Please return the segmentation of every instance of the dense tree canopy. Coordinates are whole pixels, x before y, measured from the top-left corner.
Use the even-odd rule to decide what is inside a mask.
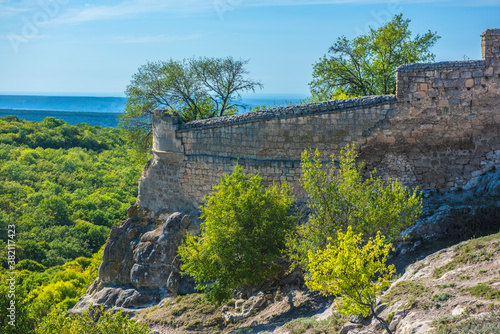
[[[125,111],[120,120],[120,124],[128,131],[130,140],[139,148],[146,149],[151,146],[151,122],[154,109],[162,108],[179,115],[186,121],[203,119],[233,114],[237,112],[239,106],[244,106],[239,102],[241,98],[240,93],[254,90],[263,86],[258,82],[247,78],[248,72],[245,67],[249,60],[235,60],[230,57],[225,58],[194,58],[181,61],[171,60],[167,61],[149,62],[139,68],[126,90],[126,94],[128,98]]]
[[[57,310],[64,316],[66,310],[74,305],[97,275],[97,270],[102,260],[102,248],[109,234],[110,227],[118,224],[125,217],[127,208],[135,202],[137,194],[137,182],[145,160],[138,160],[132,149],[127,148],[124,134],[118,129],[97,127],[86,124],[69,125],[63,121],[50,117],[40,122],[22,121],[14,116],[0,118],[0,201],[0,230],[7,231],[9,226],[15,226],[16,288],[16,327],[9,326],[6,306],[10,301],[7,292],[8,284],[0,285],[0,333],[33,333],[49,312]],[[4,283],[13,269],[8,266],[8,233],[0,233],[0,278]]]
[[[429,31],[423,35],[418,34],[413,38],[409,27],[410,19],[404,19],[400,13],[389,22],[377,29],[371,28],[368,34],[359,36],[349,41],[345,36],[339,37],[335,43],[329,48],[328,54],[313,65],[313,80],[310,84],[311,93],[314,100],[325,100],[342,96],[362,96],[388,94],[395,94],[396,84],[395,70],[400,65],[434,60],[435,55],[429,51],[440,37],[434,32]]]
[[[131,150],[126,148],[123,133],[118,129],[94,127],[84,124],[70,125],[62,121],[50,117],[40,122],[22,121],[14,117],[0,118],[0,186],[0,227],[5,229],[8,224],[16,224],[17,245],[22,249],[18,254],[18,261],[29,259],[47,267],[61,264],[81,256],[89,256],[98,251],[105,242],[109,232],[109,228],[117,224],[125,217],[127,208],[134,203],[137,195],[137,183],[144,161],[136,160]],[[6,234],[1,234],[0,246],[4,246],[7,241]]]

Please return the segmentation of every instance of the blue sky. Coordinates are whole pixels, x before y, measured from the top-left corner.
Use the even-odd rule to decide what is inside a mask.
[[[409,28],[415,33],[424,33],[428,30],[435,31],[442,37],[433,49],[437,61],[447,60],[481,59],[480,34],[488,28],[500,28],[500,0],[455,0],[413,1],[397,0],[383,1],[361,0],[187,0],[183,1],[159,0],[110,0],[106,1],[44,0],[0,0],[0,93],[87,95],[122,95],[136,69],[148,61],[189,58],[194,56],[231,57],[251,60],[247,67],[252,78],[261,81],[265,88],[259,94],[308,94],[308,84],[311,80],[312,64],[325,54],[332,43],[341,35],[351,38],[367,32],[368,26],[378,27],[399,13],[412,20]]]

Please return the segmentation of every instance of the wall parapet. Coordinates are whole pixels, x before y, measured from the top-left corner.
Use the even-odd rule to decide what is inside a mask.
[[[399,66],[396,70],[397,72],[414,71],[437,70],[458,69],[462,69],[485,68],[486,64],[485,60],[467,60],[465,61],[447,61],[432,63],[419,63],[404,65]]]
[[[280,107],[260,111],[250,112],[234,115],[188,122],[179,125],[178,130],[180,132],[193,130],[236,125],[252,122],[257,122],[274,119],[282,119],[286,118],[320,114],[325,113],[339,112],[361,108],[367,108],[396,102],[396,97],[393,95],[377,95],[375,96],[369,96],[347,99],[340,99],[321,102],[290,106]]]

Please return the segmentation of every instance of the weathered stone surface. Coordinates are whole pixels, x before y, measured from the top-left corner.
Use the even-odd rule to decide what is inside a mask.
[[[80,313],[88,309],[92,305],[96,305],[101,304],[109,308],[118,307],[126,309],[135,309],[148,307],[158,303],[166,295],[166,291],[160,291],[157,289],[147,289],[139,290],[128,287],[105,287],[98,291],[95,291],[91,294],[87,294],[83,295],[74,307],[68,313]]]
[[[223,314],[224,318],[227,322],[234,323],[239,321],[249,316],[254,312],[258,311],[265,303],[268,299],[265,294],[261,291],[247,300],[237,300],[235,304],[235,308],[241,308],[241,312],[227,312]]]
[[[177,250],[188,230],[198,230],[199,228],[196,216],[177,212],[173,213],[164,213],[152,218],[148,218],[146,212],[140,211],[135,206],[129,209],[128,217],[120,227],[113,228],[110,234],[110,241],[106,244],[103,254],[103,261],[99,269],[99,277],[89,288],[86,295],[82,297],[74,309],[81,310],[87,308],[90,303],[129,308],[145,307],[158,302],[167,295],[172,294],[187,293],[194,290],[194,282],[188,277],[181,277]]]
[[[491,170],[485,174],[478,174],[462,189],[454,191],[434,193],[427,200],[427,207],[424,213],[424,218],[418,220],[418,222],[404,233],[409,236],[414,240],[428,240],[446,237],[452,235],[456,237],[457,229],[462,228],[458,225],[457,218],[458,212],[462,218],[467,215],[473,216],[478,209],[488,206],[496,207],[500,207],[500,171]],[[440,203],[448,203],[443,205]]]

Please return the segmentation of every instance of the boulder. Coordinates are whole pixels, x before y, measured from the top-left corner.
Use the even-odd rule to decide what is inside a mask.
[[[138,308],[147,307],[157,303],[167,296],[194,292],[194,281],[189,277],[180,276],[179,259],[176,251],[187,233],[199,230],[199,224],[196,214],[176,213],[165,212],[153,217],[135,207],[130,207],[126,221],[119,227],[112,227],[109,240],[104,249],[102,262],[99,268],[99,276],[87,290],[87,294],[81,297],[71,312],[80,312],[88,308],[90,304],[103,304],[109,307]]]

